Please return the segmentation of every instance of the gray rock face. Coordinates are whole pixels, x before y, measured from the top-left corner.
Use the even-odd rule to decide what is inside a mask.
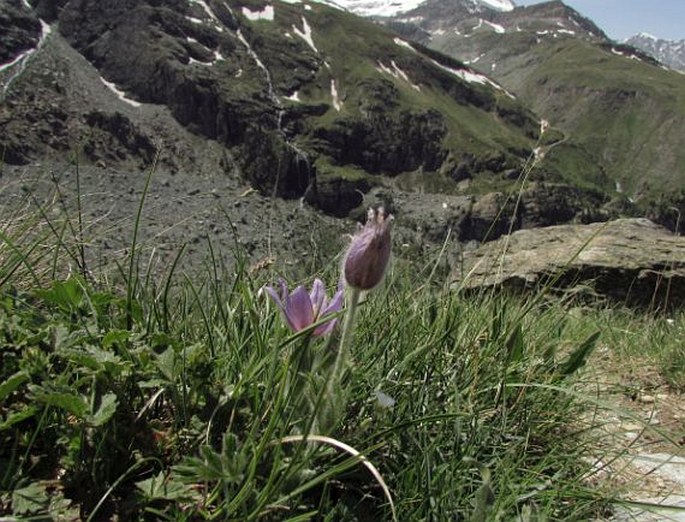
[[[640,33],[626,40],[626,44],[636,47],[646,52],[664,64],[674,69],[685,71],[685,39],[677,41],[661,39],[646,33]]]
[[[464,253],[462,264],[452,271],[453,287],[472,289],[484,287],[502,287],[514,289],[525,289],[550,285],[554,288],[568,288],[579,283],[589,284],[600,295],[632,304],[661,306],[685,304],[685,238],[672,235],[669,231],[645,219],[619,219],[614,221],[584,225],[564,225],[520,231],[483,245],[474,251]]]

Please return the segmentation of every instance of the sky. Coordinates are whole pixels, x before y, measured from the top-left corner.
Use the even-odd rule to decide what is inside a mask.
[[[621,41],[639,32],[645,32],[664,39],[677,40],[685,39],[685,0],[563,0],[565,4],[573,8],[585,16],[591,19],[612,39]],[[513,0],[517,6],[529,5],[539,3],[545,0]]]

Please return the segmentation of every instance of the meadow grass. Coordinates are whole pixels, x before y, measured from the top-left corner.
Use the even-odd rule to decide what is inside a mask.
[[[629,322],[634,332],[655,319],[627,316],[618,311],[571,313],[563,302],[493,293],[471,296],[453,291],[432,278],[431,266],[422,271],[398,258],[382,286],[364,296],[350,342],[351,353],[339,386],[330,394],[331,369],[341,332],[321,338],[311,336],[312,328],[295,333],[286,328],[275,306],[260,291],[279,276],[272,272],[249,273],[244,255],[236,250],[230,270],[223,267],[209,242],[206,268],[191,274],[177,274],[173,265],[166,274],[139,273],[137,258],[121,264],[120,279],[101,279],[87,271],[78,222],[40,211],[21,226],[5,226],[0,254],[0,490],[0,515],[3,520],[330,520],[473,520],[587,520],[601,515],[613,495],[594,480],[598,447],[588,425],[577,422],[594,403],[575,389],[576,377],[597,344],[621,335],[614,325]],[[321,275],[331,287],[339,276],[330,268]]]

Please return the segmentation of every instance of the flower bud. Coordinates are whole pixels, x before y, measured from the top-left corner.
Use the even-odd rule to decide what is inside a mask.
[[[369,209],[366,223],[353,237],[346,254],[344,262],[344,274],[346,282],[350,287],[362,290],[369,290],[379,284],[382,280],[389,261],[391,250],[391,227],[393,219],[392,215],[387,215],[382,207],[377,210]]]

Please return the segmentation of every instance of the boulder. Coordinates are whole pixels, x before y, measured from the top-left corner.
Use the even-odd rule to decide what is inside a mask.
[[[486,287],[502,287],[517,290],[524,290],[549,286],[556,290],[574,287],[580,283],[593,289],[594,293],[629,304],[659,307],[668,306],[682,306],[685,302],[685,239],[646,219],[631,218],[583,225],[564,225],[518,231],[464,253],[461,262],[452,270],[451,279],[454,288],[475,289]]]

